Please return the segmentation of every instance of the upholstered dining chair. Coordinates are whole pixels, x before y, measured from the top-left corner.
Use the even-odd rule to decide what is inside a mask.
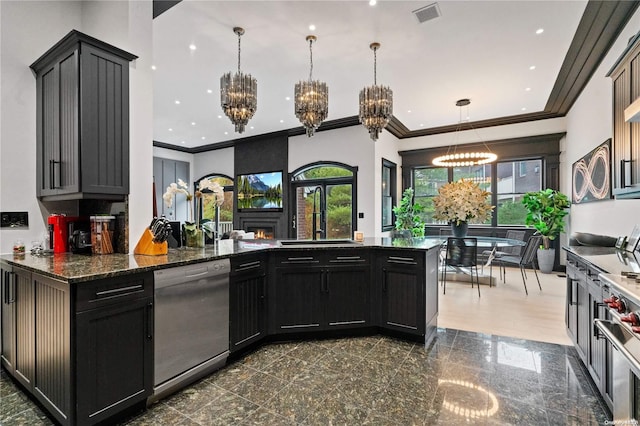
[[[472,289],[474,285],[474,270],[475,272],[475,279],[478,289],[478,295],[480,298],[480,288],[477,265],[477,239],[470,237],[463,238],[449,237],[447,241],[444,265],[442,272],[443,294],[446,294],[446,288],[447,270],[451,267],[462,272],[462,268],[469,268],[469,274],[471,278]]]
[[[538,248],[542,241],[542,237],[538,235],[532,235],[527,241],[526,245],[524,247],[520,256],[502,256],[496,259],[501,265],[502,268],[505,264],[517,265],[520,270],[523,282],[525,292],[528,296],[528,292],[526,284],[526,276],[525,267],[531,266],[534,272],[540,290],[542,290],[537,271],[536,256]],[[506,280],[506,269],[504,272],[504,280]]]

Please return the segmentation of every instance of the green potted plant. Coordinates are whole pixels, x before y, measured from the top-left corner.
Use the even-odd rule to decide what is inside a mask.
[[[555,258],[555,249],[551,247],[551,240],[555,240],[561,232],[564,232],[565,220],[570,204],[568,197],[564,194],[558,191],[547,188],[539,191],[526,193],[523,198],[522,202],[527,210],[527,215],[525,221],[526,226],[532,226],[536,229],[536,233],[542,236],[542,244],[537,253],[538,259],[538,264],[541,272],[548,273],[552,271]]]
[[[456,237],[465,237],[468,230],[468,223],[485,223],[491,216],[494,206],[490,205],[489,198],[490,193],[484,190],[476,183],[467,179],[460,179],[460,180],[442,185],[438,190],[438,195],[433,198],[434,208],[434,219],[446,221],[451,224],[453,235]]]
[[[402,198],[400,202],[397,206],[393,207],[393,211],[396,217],[394,233],[393,231],[391,236],[414,237],[420,237],[424,236],[425,230],[425,224],[420,215],[423,210],[423,206],[418,203],[414,203],[413,200],[414,193],[413,188],[408,188],[404,190]]]

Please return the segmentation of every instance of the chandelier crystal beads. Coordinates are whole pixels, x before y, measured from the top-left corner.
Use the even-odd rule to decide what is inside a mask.
[[[377,84],[377,51],[380,47],[380,43],[375,42],[370,44],[370,46],[374,53],[374,85],[366,87],[360,91],[359,100],[359,121],[368,129],[371,139],[375,141],[377,140],[381,131],[389,122],[393,114],[393,91],[388,87]]]
[[[223,75],[220,80],[220,85],[221,105],[225,114],[235,126],[235,132],[239,133],[243,133],[248,122],[253,116],[257,109],[257,81],[249,74],[242,74],[240,66],[241,43],[240,38],[244,33],[244,29],[239,27],[234,27],[233,31],[238,37],[238,68],[237,73],[233,74],[230,72]]]
[[[316,36],[310,35],[305,38],[309,42],[310,60],[310,66],[309,79],[306,81],[300,81],[295,86],[295,103],[294,108],[295,114],[305,128],[308,137],[312,137],[315,131],[326,118],[328,115],[328,88],[327,84],[318,80],[312,80],[313,66],[313,59],[312,46],[313,42],[317,40]]]

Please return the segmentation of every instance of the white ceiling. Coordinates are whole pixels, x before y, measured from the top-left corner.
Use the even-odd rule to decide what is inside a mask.
[[[154,141],[190,148],[301,126],[293,112],[293,89],[296,82],[307,79],[309,72],[309,50],[306,35],[315,34],[319,40],[313,45],[314,77],[329,85],[329,120],[358,115],[358,94],[363,87],[373,84],[373,53],[369,48],[370,42],[379,41],[377,77],[379,84],[390,86],[394,94],[394,116],[411,131],[459,123],[460,118],[475,121],[542,111],[546,103],[586,5],[585,1],[438,1],[441,17],[420,24],[412,12],[434,2],[380,0],[374,7],[365,1],[200,1],[184,0],[154,19]],[[237,71],[237,38],[232,29],[235,25],[243,27],[241,69],[258,79],[258,109],[243,134],[237,134],[220,107],[219,83],[221,74]],[[471,98],[471,106],[461,109],[454,104],[459,98]],[[309,31],[311,23],[317,28]],[[544,32],[535,34],[540,27]]]

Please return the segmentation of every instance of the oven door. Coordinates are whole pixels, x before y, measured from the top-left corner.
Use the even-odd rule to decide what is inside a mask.
[[[613,401],[613,416],[615,421],[634,421],[640,418],[640,361],[640,339],[636,336],[626,327],[617,322],[595,319],[594,323],[601,333],[613,346],[612,365],[613,387],[612,397]]]

